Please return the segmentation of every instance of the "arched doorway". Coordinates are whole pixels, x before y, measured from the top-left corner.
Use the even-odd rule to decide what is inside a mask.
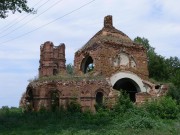
[[[83,60],[81,64],[81,69],[83,73],[87,73],[93,71],[94,67],[94,65],[92,57],[88,55],[89,56],[86,56]]]
[[[133,80],[129,78],[123,78],[121,79],[120,79],[114,84],[113,89],[119,90],[123,90],[124,91],[128,94],[130,99],[132,102],[136,102],[136,94],[139,90],[140,89],[137,83]]]
[[[57,91],[53,91],[52,93],[51,91],[51,107],[52,111],[54,111],[58,109],[59,109],[59,95]]]
[[[97,92],[96,97],[96,104],[98,105],[102,105],[103,103],[103,93],[101,92]]]

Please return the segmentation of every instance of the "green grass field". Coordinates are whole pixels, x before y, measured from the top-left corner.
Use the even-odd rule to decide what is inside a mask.
[[[28,112],[24,113],[20,108],[14,108],[2,107],[0,110],[0,135],[180,135],[180,119],[179,106],[174,103],[171,99],[166,99],[160,102],[147,103],[142,107],[137,107],[133,105],[127,101],[123,99],[123,104],[116,106],[114,110],[101,109],[95,114],[88,112],[73,112],[72,108],[71,111],[64,111],[64,110],[52,112],[48,111],[32,112]]]

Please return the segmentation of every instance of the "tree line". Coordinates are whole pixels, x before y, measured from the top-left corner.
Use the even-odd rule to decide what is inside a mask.
[[[180,102],[180,59],[177,57],[176,56],[174,57],[165,58],[165,57],[160,55],[155,52],[155,48],[154,48],[149,44],[149,40],[143,37],[144,38],[138,37],[137,36],[134,40],[134,42],[138,43],[142,45],[147,49],[148,65],[149,73],[149,77],[157,81],[169,83],[169,88],[168,95],[172,96],[172,98],[176,99],[179,104]]]

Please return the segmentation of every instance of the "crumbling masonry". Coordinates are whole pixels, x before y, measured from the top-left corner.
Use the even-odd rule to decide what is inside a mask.
[[[62,107],[66,108],[67,104],[73,101],[75,101],[80,104],[83,110],[88,110],[95,111],[95,105],[104,103],[107,107],[111,108],[115,103],[120,90],[125,90],[129,95],[131,101],[138,104],[143,102],[146,100],[163,95],[167,89],[164,85],[157,86],[149,81],[148,74],[146,49],[142,45],[135,43],[125,34],[114,27],[113,24],[112,16],[106,16],[104,19],[104,27],[98,32],[79,50],[75,53],[74,66],[74,75],[70,76],[66,73],[65,62],[65,45],[54,46],[52,42],[49,41],[44,43],[40,48],[41,53],[40,58],[39,75],[40,79],[32,82],[27,86],[26,92],[22,98],[20,104],[26,106],[31,106],[33,110],[39,110],[42,106],[49,110],[53,107]]]

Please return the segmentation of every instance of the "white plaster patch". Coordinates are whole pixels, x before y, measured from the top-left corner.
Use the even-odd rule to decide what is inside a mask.
[[[120,65],[124,65],[125,66],[129,65],[129,56],[128,55],[124,53],[120,53]]]
[[[129,67],[131,61],[133,67],[136,67],[136,64],[133,58],[130,62],[130,60],[129,55],[125,53],[121,53],[117,55],[115,55],[117,56],[113,58],[113,65],[114,67],[123,66]]]
[[[136,63],[134,59],[132,57],[131,60],[131,66],[132,68],[136,68]]]

